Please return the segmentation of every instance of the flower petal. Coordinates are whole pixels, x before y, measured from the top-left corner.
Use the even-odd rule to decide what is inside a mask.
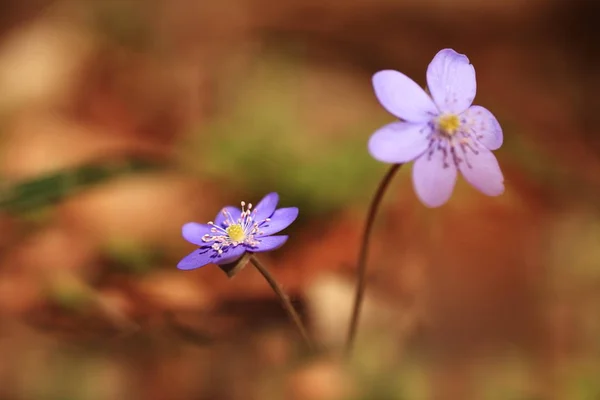
[[[274,212],[279,201],[279,197],[277,193],[273,192],[268,194],[255,206],[254,210],[253,221],[260,221],[270,217]]]
[[[271,235],[280,231],[286,228],[297,218],[299,211],[297,207],[291,207],[287,208],[283,208],[276,210],[270,218],[270,221],[263,223],[260,228],[261,236]]]
[[[472,106],[461,115],[465,120],[465,127],[468,131],[470,133],[475,136],[480,143],[490,150],[495,150],[501,147],[503,140],[503,133],[499,123],[492,113],[483,107],[479,106]]]
[[[239,258],[247,251],[246,247],[242,245],[240,245],[233,247],[229,247],[213,262],[218,265],[231,263],[235,261]]]
[[[414,81],[398,71],[390,70],[383,70],[374,74],[372,80],[376,96],[380,103],[387,111],[401,119],[411,122],[424,122],[429,120],[434,116],[438,114],[437,108],[427,93]]]
[[[459,168],[462,174],[470,184],[483,193],[489,196],[498,196],[504,192],[504,179],[497,160],[493,153],[482,146],[480,146],[474,150],[470,147],[465,147],[466,151],[463,157],[463,161],[459,163]]]
[[[215,252],[211,249],[206,250],[208,249],[198,249],[193,252],[189,254],[185,257],[178,263],[177,268],[183,270],[189,270],[199,268],[208,264],[212,262],[211,255]]]
[[[375,132],[371,137],[368,144],[369,151],[374,158],[380,161],[391,163],[403,163],[413,160],[426,151],[429,145],[428,135],[432,129],[426,124],[420,124],[401,122],[395,122],[384,126]]]
[[[259,244],[250,251],[254,252],[261,252],[270,251],[276,249],[280,247],[287,241],[288,237],[287,235],[277,235],[273,236],[258,238]]]
[[[427,81],[429,90],[436,104],[440,111],[458,114],[466,110],[472,103],[476,94],[476,79],[474,67],[470,64],[469,60],[466,56],[451,49],[444,49],[437,53],[429,65],[427,71]]]
[[[214,223],[216,225],[224,227],[224,222],[228,219],[227,215],[229,215],[232,221],[235,222],[240,218],[241,214],[241,209],[233,206],[225,206],[219,213],[215,218]]]
[[[196,250],[186,256],[178,263],[177,268],[183,270],[189,270],[199,268],[211,263],[219,264],[232,262],[246,252],[245,246],[239,245],[234,247],[230,247],[220,255],[210,247],[204,247]]]
[[[417,195],[421,202],[428,207],[437,207],[442,205],[447,202],[451,195],[456,182],[457,172],[456,167],[447,148],[447,142],[434,143],[434,146],[415,161],[412,171],[413,175],[413,184]]]
[[[206,242],[203,241],[202,238],[205,234],[211,234],[212,226],[207,224],[201,224],[193,222],[183,224],[182,231],[182,235],[184,239],[191,243],[201,246],[206,245]]]

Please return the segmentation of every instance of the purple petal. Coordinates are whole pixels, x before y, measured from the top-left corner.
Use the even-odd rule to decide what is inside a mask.
[[[480,145],[477,149],[473,150],[467,146],[467,152],[463,156],[464,160],[459,164],[459,168],[462,174],[470,184],[483,193],[489,196],[498,196],[504,192],[504,179],[497,160],[493,153]]]
[[[183,270],[189,270],[201,267],[211,263],[220,264],[232,262],[243,255],[246,250],[242,244],[237,246],[228,248],[220,255],[210,247],[206,246],[196,250],[185,257],[178,263],[177,268]]]
[[[436,104],[440,111],[458,114],[466,110],[472,103],[476,94],[476,79],[474,67],[469,63],[469,59],[464,55],[458,53],[451,49],[444,49],[437,53],[429,65],[427,71],[427,80],[429,90]]]
[[[239,245],[234,247],[230,247],[221,254],[218,258],[213,261],[216,264],[227,264],[233,262],[239,258],[245,253],[247,249],[243,245]]]
[[[434,144],[433,150],[429,150],[415,161],[412,171],[413,173],[413,184],[417,195],[421,202],[428,207],[437,207],[442,205],[447,202],[451,195],[456,182],[457,172],[456,167],[447,148],[447,141],[440,144]]]
[[[286,228],[297,218],[299,211],[297,207],[291,207],[287,208],[283,208],[276,210],[270,218],[270,221],[263,224],[260,226],[261,236],[271,235],[280,231]]]
[[[237,221],[238,217],[239,219],[241,215],[241,209],[238,208],[233,206],[225,206],[219,213],[215,218],[214,223],[216,225],[220,226],[224,226],[224,223],[227,219],[226,212],[230,215],[233,222]]]
[[[183,270],[189,270],[199,268],[213,262],[212,257],[215,253],[213,249],[207,248],[202,249],[198,249],[193,252],[189,254],[185,257],[178,263],[177,268]]]
[[[270,251],[276,249],[280,247],[287,241],[288,237],[287,235],[276,235],[274,236],[270,236],[264,237],[257,239],[260,243],[250,251],[254,252],[261,252]]]
[[[279,197],[277,193],[273,192],[268,194],[256,205],[254,209],[254,213],[253,217],[254,221],[260,221],[270,217],[274,212],[279,201]]]
[[[420,124],[400,122],[396,122],[384,126],[375,132],[371,137],[368,144],[369,151],[374,158],[380,161],[391,163],[403,163],[413,160],[426,151],[429,145],[428,135],[432,129],[426,124]]]
[[[397,71],[391,70],[385,70],[377,72],[373,77],[372,80],[376,96],[381,104],[387,111],[401,119],[411,122],[425,122],[429,120],[434,116],[438,114],[437,108],[427,93],[416,83],[405,75]]]
[[[483,107],[479,106],[471,106],[468,110],[463,113],[462,116],[465,120],[465,127],[469,132],[477,138],[480,143],[490,150],[495,150],[501,147],[503,140],[503,133],[499,123],[492,113]]]
[[[201,238],[206,234],[211,234],[212,226],[207,224],[201,224],[193,222],[183,224],[182,231],[182,235],[184,239],[191,243],[202,246],[206,244]]]

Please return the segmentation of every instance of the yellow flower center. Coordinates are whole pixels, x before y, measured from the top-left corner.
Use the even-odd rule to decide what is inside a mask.
[[[233,224],[226,228],[226,232],[231,240],[234,242],[242,242],[245,238],[245,234],[244,230],[241,225],[237,224]]]
[[[460,120],[458,116],[454,114],[446,114],[439,117],[437,121],[438,127],[441,131],[450,136],[454,135],[460,126]]]

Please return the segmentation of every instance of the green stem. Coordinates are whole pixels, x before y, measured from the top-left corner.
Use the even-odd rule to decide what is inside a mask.
[[[289,299],[289,297],[283,290],[268,270],[265,265],[260,262],[253,254],[250,258],[250,262],[254,265],[263,276],[280,299],[284,308],[295,325],[306,344],[311,349],[313,348],[313,344],[303,324],[301,319]]]
[[[376,215],[386,190],[393,177],[403,164],[393,164],[390,168],[379,184],[376,192],[371,202],[363,232],[362,240],[358,258],[357,269],[357,285],[355,294],[351,320],[349,327],[346,345],[346,354],[349,355],[351,353],[355,338],[366,286],[366,264],[368,253],[369,242]]]

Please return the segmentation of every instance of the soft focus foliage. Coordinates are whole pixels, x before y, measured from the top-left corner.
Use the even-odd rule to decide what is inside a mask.
[[[5,399],[411,399],[591,399],[600,398],[600,207],[600,148],[596,100],[598,87],[597,4],[594,0],[418,1],[296,1],[234,0],[215,2],[183,0],[14,0],[0,3],[0,330],[0,398]],[[447,46],[467,55],[477,70],[477,103],[493,111],[504,131],[504,144],[496,153],[505,177],[506,192],[496,199],[482,196],[460,179],[449,202],[436,210],[425,209],[412,190],[409,170],[401,170],[387,196],[375,229],[366,302],[354,360],[346,364],[337,357],[348,321],[357,248],[367,203],[386,167],[368,156],[368,136],[391,120],[372,93],[371,76],[383,68],[401,71],[425,87],[424,71],[433,54]],[[188,221],[208,221],[221,206],[239,199],[257,199],[271,190],[280,193],[282,203],[300,207],[300,219],[285,231],[291,237],[283,248],[263,257],[301,311],[324,351],[311,357],[303,354],[285,313],[259,273],[247,267],[231,280],[216,267],[182,273],[176,263],[194,248],[180,238],[181,226]]]

